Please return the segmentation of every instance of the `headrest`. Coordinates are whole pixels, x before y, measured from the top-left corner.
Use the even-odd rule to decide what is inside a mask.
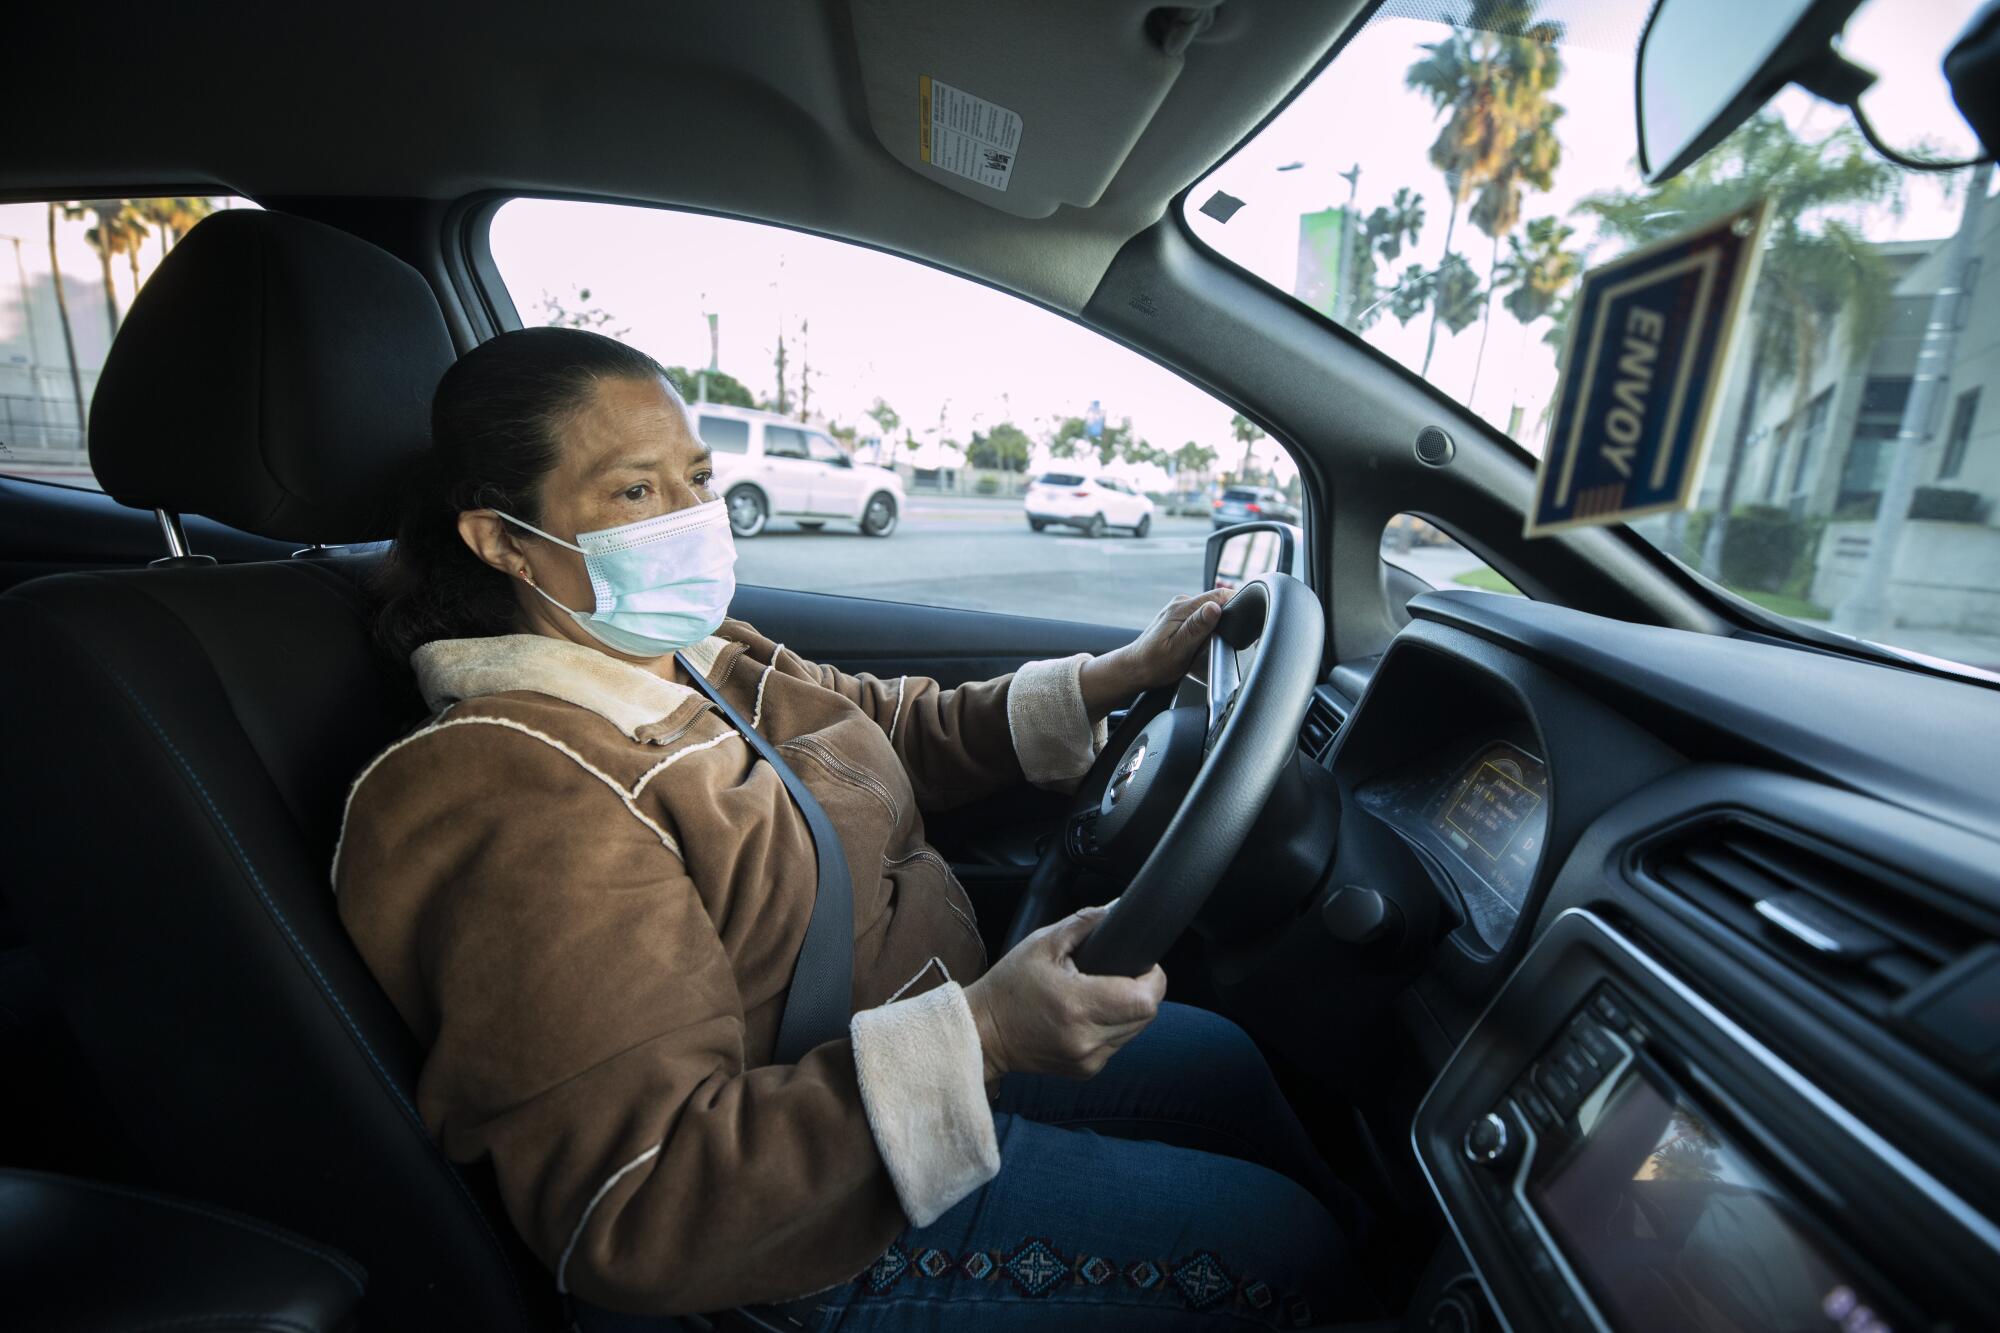
[[[433,391],[455,354],[435,296],[419,272],[369,243],[322,224],[278,213],[242,210],[218,213],[200,222],[166,257],[138,296],[114,341],[93,398],[88,453],[99,485],[122,504],[200,515],[271,538],[330,545],[379,539],[393,533],[398,480],[426,448]]]

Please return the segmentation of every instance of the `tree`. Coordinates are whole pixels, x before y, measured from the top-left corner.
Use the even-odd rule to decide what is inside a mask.
[[[1468,18],[1454,23],[1452,35],[1423,47],[1427,55],[1408,68],[1405,85],[1425,96],[1445,119],[1428,153],[1431,164],[1443,174],[1451,202],[1444,242],[1446,265],[1453,259],[1452,242],[1459,210],[1471,196],[1502,176],[1517,159],[1517,141],[1524,132],[1534,133],[1545,123],[1541,103],[1561,69],[1555,46],[1563,31],[1560,24],[1533,21],[1534,0],[1475,0]],[[1426,374],[1435,349],[1437,327],[1446,312],[1436,298],[1456,295],[1462,280],[1452,273],[1433,286],[1432,318],[1420,374]],[[1495,220],[1506,209],[1506,189],[1488,205]]]
[[[94,219],[84,237],[99,257],[109,332],[114,338],[120,323],[113,274],[113,258],[122,254],[132,254],[135,296],[138,282],[136,249],[148,233],[145,223],[129,199],[98,199],[64,204],[64,213],[73,220]]]
[[[173,244],[177,244],[195,224],[214,211],[214,200],[206,197],[162,197],[138,201],[142,216],[158,229],[161,257],[165,257]]]
[[[1468,401],[1476,391],[1489,334],[1494,284],[1500,259],[1500,240],[1511,233],[1520,220],[1524,189],[1549,190],[1561,158],[1561,144],[1554,127],[1565,111],[1550,98],[1563,69],[1557,47],[1563,31],[1560,23],[1532,22],[1532,3],[1509,15],[1525,24],[1519,35],[1496,34],[1502,90],[1513,137],[1510,149],[1478,191],[1467,218],[1490,238],[1489,271],[1481,318],[1482,331]]]
[[[566,327],[601,333],[609,337],[621,339],[631,332],[627,325],[612,329],[606,327],[616,322],[614,317],[593,302],[591,289],[573,286],[569,304],[545,290],[541,294],[542,322],[545,326]]]
[[[73,391],[79,430],[79,444],[83,442],[87,411],[64,282],[58,257],[57,240],[58,204],[49,202],[47,218],[47,237],[52,279],[63,340]]]
[[[1360,240],[1355,287],[1358,300],[1364,302],[1354,317],[1355,328],[1366,329],[1378,319],[1384,302],[1376,276],[1378,259],[1393,262],[1401,257],[1405,245],[1414,246],[1420,237],[1425,220],[1423,197],[1402,186],[1396,192],[1389,205],[1376,207],[1360,225]]]
[[[670,366],[665,369],[668,380],[686,402],[693,403],[701,400],[701,378],[706,375],[707,402],[755,409],[757,402],[749,389],[733,376],[719,371],[696,371],[678,366]]]
[[[1525,228],[1525,244],[1521,235],[1508,234],[1508,254],[1497,266],[1489,289],[1504,286],[1508,289],[1501,303],[1522,325],[1531,325],[1551,312],[1574,284],[1582,269],[1582,252],[1567,248],[1576,230],[1553,215],[1531,220]]]
[[[1901,172],[1869,151],[1857,132],[1845,124],[1818,140],[1800,139],[1775,112],[1760,112],[1682,174],[1654,189],[1629,193],[1609,192],[1586,197],[1578,207],[1598,218],[1606,231],[1637,246],[1664,238],[1765,197],[1771,199],[1770,220],[1759,282],[1751,298],[1751,341],[1743,409],[1725,470],[1719,503],[1705,539],[1700,564],[1717,572],[1755,414],[1766,380],[1794,385],[1791,420],[1800,421],[1827,337],[1841,331],[1852,359],[1865,360],[1888,308],[1893,281],[1880,256],[1856,227],[1832,214],[1872,204],[1901,207]]]
[[[1255,443],[1267,437],[1265,433],[1258,425],[1239,413],[1232,417],[1230,428],[1233,438],[1244,446],[1238,470],[1239,477],[1247,477],[1250,470]]]
[[[1448,251],[1437,268],[1426,270],[1420,265],[1411,265],[1388,298],[1390,312],[1404,325],[1427,309],[1432,313],[1433,327],[1441,320],[1454,336],[1479,318],[1483,293],[1476,275],[1463,256]]]
[[[1184,443],[1172,456],[1176,472],[1192,472],[1198,483],[1206,471],[1217,459],[1216,451],[1191,440]]]
[[[1050,433],[1045,444],[1052,458],[1065,461],[1074,460],[1089,440],[1086,420],[1079,416],[1071,416],[1062,419]]]
[[[878,444],[875,453],[875,462],[880,463],[881,443],[888,440],[901,424],[901,416],[878,395],[871,407],[867,410],[866,415],[876,424]]]
[[[965,450],[966,461],[969,466],[1011,472],[1020,472],[1026,469],[1032,452],[1033,442],[1029,436],[1011,421],[1004,421],[987,433],[974,432]]]

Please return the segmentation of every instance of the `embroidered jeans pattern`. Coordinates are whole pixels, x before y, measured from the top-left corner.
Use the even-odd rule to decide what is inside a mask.
[[[1088,1082],[1009,1076],[995,1106],[1002,1162],[1001,1174],[927,1228],[909,1230],[855,1282],[826,1294],[813,1319],[820,1333],[904,1333],[908,1330],[1291,1328],[1369,1313],[1373,1307],[1340,1224],[1358,1225],[1360,1207],[1320,1161],[1252,1042],[1234,1025],[1205,1011],[1167,1004],[1154,1024]]]

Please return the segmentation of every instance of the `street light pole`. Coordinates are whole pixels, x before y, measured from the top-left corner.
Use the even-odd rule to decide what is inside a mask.
[[[1835,611],[1834,627],[1861,638],[1877,638],[1893,626],[1888,593],[1897,553],[1908,519],[1908,512],[1948,380],[1975,247],[1994,166],[1989,163],[1976,168],[1966,186],[1966,198],[1959,226],[1948,246],[1941,283],[1934,294],[1910,389],[1897,431],[1890,472],[1879,502],[1860,583]]]

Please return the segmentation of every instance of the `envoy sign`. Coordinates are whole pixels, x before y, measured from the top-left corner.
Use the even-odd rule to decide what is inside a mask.
[[[1540,463],[1526,535],[1534,536],[1575,526],[1616,522],[1686,506],[1693,496],[1716,417],[1730,352],[1756,272],[1767,206],[1760,202],[1688,234],[1646,247],[1584,275],[1575,299],[1550,435]]]

